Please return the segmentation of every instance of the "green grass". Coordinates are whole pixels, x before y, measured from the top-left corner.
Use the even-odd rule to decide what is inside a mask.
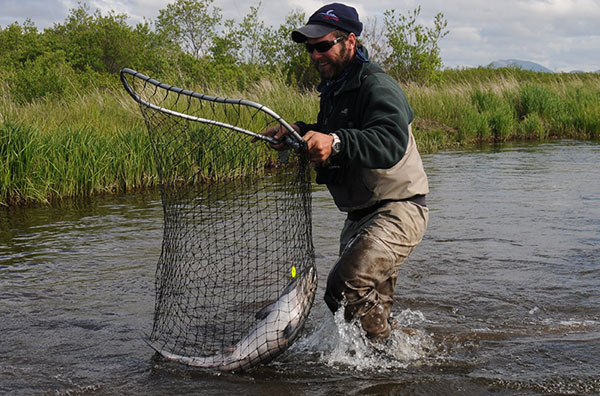
[[[137,104],[124,92],[115,76],[114,86],[106,88],[92,88],[84,92],[75,91],[63,96],[25,102],[13,96],[6,85],[0,87],[0,206],[46,203],[72,197],[83,197],[106,193],[118,193],[156,186],[159,182],[149,137]],[[573,75],[554,75],[506,70],[494,72],[486,69],[473,69],[462,71],[447,71],[436,86],[407,85],[403,87],[415,111],[414,132],[421,152],[426,153],[484,143],[514,140],[540,140],[557,138],[600,139],[600,76],[591,74]],[[315,121],[318,111],[319,100],[316,92],[300,92],[275,78],[257,83],[245,92],[203,92],[211,95],[247,99],[266,105],[291,123],[297,120]],[[258,173],[273,162],[273,153],[247,159],[223,150],[224,145],[217,145],[220,151],[200,164],[190,157],[188,166],[199,175],[202,181],[226,179],[228,172],[238,172],[241,167]],[[215,142],[202,143],[214,146]]]
[[[600,74],[568,74],[560,75],[507,70],[500,70],[494,76],[493,71],[473,69],[465,71],[461,78],[461,72],[449,71],[445,82],[434,87],[427,87],[408,85],[405,89],[416,114],[417,139],[423,147],[462,147],[485,142],[500,142],[512,140],[539,140],[561,138],[596,139],[600,137],[599,119],[600,111]]]
[[[99,133],[93,128],[66,128],[48,133],[42,132],[38,128],[10,123],[0,124],[0,148],[2,160],[0,164],[0,196],[2,205],[16,205],[51,201],[71,197],[83,197],[101,193],[129,191],[154,185],[157,181],[147,136],[138,130],[119,130],[111,134]]]

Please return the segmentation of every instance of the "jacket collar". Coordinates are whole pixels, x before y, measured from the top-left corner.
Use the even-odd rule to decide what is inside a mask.
[[[317,89],[321,94],[321,97],[326,97],[332,94],[336,96],[343,92],[357,89],[360,85],[362,76],[369,64],[368,55],[367,51],[364,47],[360,47],[362,52],[359,57],[358,53],[353,59],[353,60],[348,67],[337,80],[322,81],[319,85]]]

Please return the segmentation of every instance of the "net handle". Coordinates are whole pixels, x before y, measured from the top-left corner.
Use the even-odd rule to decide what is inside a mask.
[[[147,107],[189,120],[217,126],[243,133],[257,139],[266,141],[272,144],[276,145],[283,142],[295,150],[302,149],[307,150],[307,144],[302,138],[285,120],[272,110],[265,106],[258,103],[247,100],[215,97],[176,87],[160,82],[129,68],[123,68],[120,72],[120,78],[124,87],[131,97],[137,102]],[[289,132],[280,140],[222,122],[193,116],[158,106],[143,99],[138,95],[134,91],[127,80],[126,73],[145,82],[169,91],[207,101],[252,107],[269,115],[273,118]]]

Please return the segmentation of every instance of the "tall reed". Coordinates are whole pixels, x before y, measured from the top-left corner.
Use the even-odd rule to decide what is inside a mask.
[[[0,125],[0,151],[4,160],[0,163],[0,177],[2,181],[0,188],[1,204],[8,205],[42,202],[69,197],[79,197],[108,192],[121,192],[154,185],[156,181],[155,170],[147,135],[134,130],[118,130],[110,134],[104,133],[92,128],[66,128],[47,133],[41,131],[35,127],[29,127],[22,124],[4,123]]]
[[[469,79],[461,79],[455,71],[448,72],[451,78],[433,88],[409,84],[404,87],[410,102],[415,110],[417,133],[417,138],[426,149],[430,147],[452,147],[469,145],[482,142],[558,138],[597,139],[600,135],[599,119],[600,105],[600,75],[585,74],[581,75],[553,75],[538,77],[541,73],[532,73],[515,71],[501,72],[494,79],[488,70],[478,75],[474,70],[464,71]],[[518,77],[524,77],[522,82]]]

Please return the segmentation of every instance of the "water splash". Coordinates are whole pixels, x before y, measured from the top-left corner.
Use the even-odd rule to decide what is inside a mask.
[[[317,328],[307,337],[300,342],[299,348],[318,354],[320,362],[332,368],[339,369],[350,369],[358,371],[386,371],[395,370],[413,365],[420,365],[431,359],[439,357],[439,349],[434,341],[433,335],[422,328],[423,324],[427,322],[424,316],[421,312],[408,309],[392,315],[392,332],[389,338],[383,342],[374,342],[368,339],[365,332],[357,321],[347,322],[344,318],[343,308],[334,315],[325,315]]]

